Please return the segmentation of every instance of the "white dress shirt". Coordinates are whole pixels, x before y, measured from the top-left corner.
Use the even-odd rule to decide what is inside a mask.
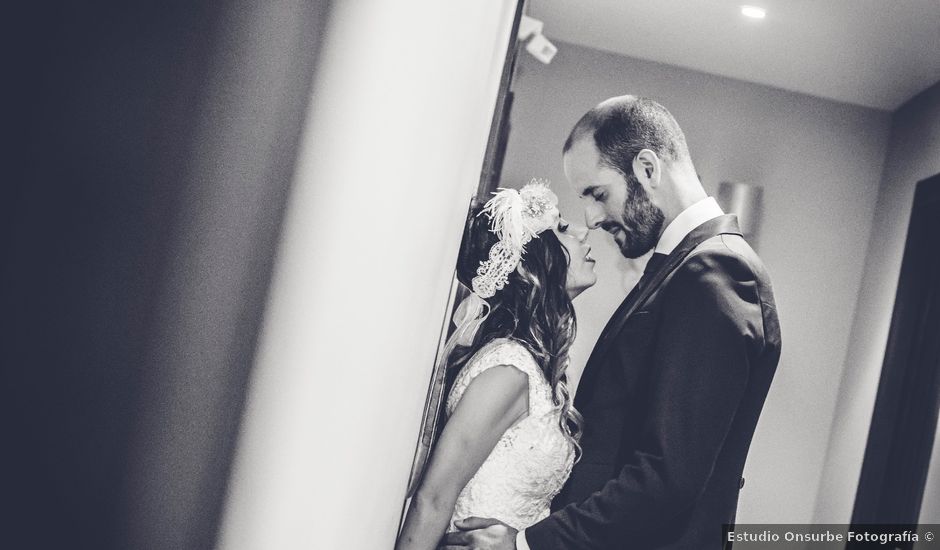
[[[713,197],[706,197],[683,210],[666,228],[660,238],[655,248],[654,253],[670,254],[690,232],[702,224],[724,214],[721,208]],[[516,536],[516,550],[531,550],[524,535],[525,530],[520,530]]]
[[[725,213],[722,210],[715,199],[711,197],[706,197],[686,208],[667,226],[654,249],[654,253],[670,254],[688,234],[700,225]]]

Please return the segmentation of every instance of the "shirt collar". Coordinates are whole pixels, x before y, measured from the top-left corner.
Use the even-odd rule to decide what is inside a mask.
[[[660,238],[655,248],[654,253],[670,254],[687,235],[701,224],[724,214],[721,208],[713,197],[708,197],[693,204],[680,213],[666,228]]]

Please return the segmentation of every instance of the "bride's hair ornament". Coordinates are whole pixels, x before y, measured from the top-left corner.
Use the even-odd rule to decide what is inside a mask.
[[[489,217],[490,229],[500,240],[490,248],[487,260],[482,261],[472,282],[472,291],[481,298],[490,298],[507,283],[509,275],[518,265],[524,253],[524,246],[542,232],[557,225],[559,217],[557,196],[548,188],[548,181],[539,179],[533,179],[520,190],[500,188],[485,205],[479,215],[485,214]]]
[[[557,196],[549,189],[547,180],[533,179],[521,189],[499,189],[484,206],[479,215],[486,214],[489,218],[489,228],[500,240],[490,248],[487,260],[482,261],[472,282],[472,291],[458,306],[453,316],[453,323],[457,326],[447,342],[440,358],[444,362],[456,345],[471,346],[479,328],[489,315],[490,306],[486,299],[490,298],[507,284],[510,273],[515,270],[522,258],[525,245],[542,232],[557,225],[559,217]]]

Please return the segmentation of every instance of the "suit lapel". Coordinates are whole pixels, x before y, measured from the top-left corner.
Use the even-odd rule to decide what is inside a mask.
[[[624,319],[640,290],[640,285],[637,283],[615,311],[604,328],[594,347],[583,371],[581,379],[578,385],[579,391],[576,392],[576,398],[584,393],[580,391],[580,388],[586,388],[592,383],[598,369],[592,367],[597,361],[601,357],[602,349],[606,348],[605,344],[609,339],[615,326],[622,326],[621,320]]]
[[[577,392],[579,396],[587,393],[580,390],[589,388],[597,374],[600,359],[605,356],[613,339],[619,334],[623,326],[634,312],[655,292],[662,283],[686,258],[698,246],[705,241],[718,235],[727,234],[741,235],[736,216],[732,214],[725,214],[705,222],[689,233],[672,252],[658,269],[648,275],[649,279],[641,288],[639,284],[635,286],[618,308],[607,324],[592,352],[584,371]]]

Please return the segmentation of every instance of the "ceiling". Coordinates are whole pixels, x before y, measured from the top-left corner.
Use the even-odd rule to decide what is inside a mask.
[[[557,40],[840,101],[890,111],[940,80],[940,0],[530,0],[526,13],[545,22],[543,32],[551,40]],[[766,18],[759,21],[741,16],[742,3],[766,8]]]

